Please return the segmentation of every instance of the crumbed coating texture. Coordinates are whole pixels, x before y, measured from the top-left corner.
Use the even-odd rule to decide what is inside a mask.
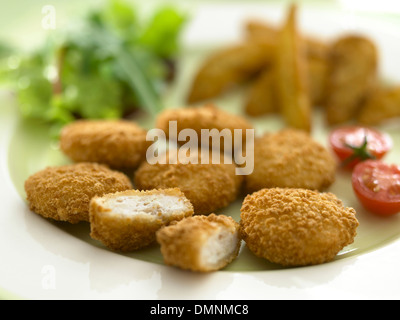
[[[253,129],[253,127],[249,121],[243,117],[238,115],[229,113],[220,109],[213,104],[210,103],[205,105],[197,107],[190,107],[175,109],[168,109],[162,112],[158,117],[156,123],[156,127],[164,131],[167,137],[170,137],[169,128],[169,121],[177,121],[177,131],[178,135],[183,129],[192,129],[197,133],[199,142],[205,143],[204,141],[200,141],[202,129],[208,129],[209,130],[216,129],[220,132],[225,129],[228,129],[232,135],[232,149],[236,141],[234,139],[234,133],[235,129],[242,129],[242,145],[244,145],[246,141],[246,129]],[[224,148],[224,140],[221,138],[220,147]],[[211,141],[210,139],[210,145],[212,148]]]
[[[227,206],[236,199],[240,190],[243,179],[242,175],[236,175],[236,165],[232,163],[227,163],[223,159],[218,163],[212,163],[211,152],[209,164],[201,163],[201,159],[200,152],[194,152],[193,157],[198,157],[198,163],[189,163],[185,164],[179,161],[175,164],[171,163],[160,164],[162,163],[151,164],[146,161],[141,164],[134,175],[134,184],[137,189],[146,190],[161,188],[179,188],[185,195],[193,205],[195,214],[208,214],[214,212]]]
[[[285,129],[280,131],[263,135],[255,140],[254,149],[254,169],[252,173],[245,177],[246,192],[249,193],[265,188],[279,187],[300,188],[323,190],[332,184],[335,180],[336,166],[336,161],[332,154],[323,146],[317,142],[308,133],[295,129]]]
[[[53,219],[59,221],[66,221],[72,223],[77,223],[81,221],[89,221],[89,204],[92,197],[108,193],[132,189],[132,185],[130,179],[123,173],[109,169],[107,166],[94,163],[81,163],[54,167],[49,167],[30,176],[25,182],[25,189],[29,205],[31,210],[44,217]]]
[[[90,217],[91,231],[90,235],[93,239],[101,241],[104,245],[114,251],[127,252],[136,250],[147,246],[153,243],[156,239],[156,231],[173,221],[177,221],[189,216],[193,215],[193,207],[189,201],[178,188],[163,189],[145,191],[131,190],[109,194],[102,197],[95,197],[91,200],[89,216]],[[154,214],[133,214],[129,215],[120,213],[117,209],[110,208],[110,206],[103,204],[107,199],[134,196],[148,196],[151,195],[167,195],[176,197],[184,203],[185,210],[176,210],[166,215],[161,214],[161,210]]]
[[[168,265],[175,266],[184,269],[201,272],[206,272],[218,270],[223,268],[233,261],[238,255],[241,243],[240,232],[240,225],[231,217],[224,215],[217,215],[213,213],[207,216],[198,215],[184,219],[178,222],[173,222],[170,226],[161,228],[156,235],[164,261]],[[201,258],[201,249],[209,238],[221,227],[226,229],[232,234],[236,233],[238,237],[237,245],[233,253],[224,259],[217,265],[205,265]]]
[[[240,223],[242,236],[248,247],[255,255],[265,258],[272,262],[285,266],[296,266],[320,264],[330,261],[346,246],[353,243],[359,223],[357,219],[355,209],[344,207],[342,202],[332,193],[325,193],[304,189],[277,188],[264,189],[247,196],[244,201],[241,210],[241,219]]]
[[[61,132],[60,141],[60,148],[70,159],[76,162],[94,162],[106,164],[113,168],[136,168],[143,160],[145,156],[147,147],[151,144],[145,140],[147,132],[132,121],[124,120],[79,120],[65,126]]]

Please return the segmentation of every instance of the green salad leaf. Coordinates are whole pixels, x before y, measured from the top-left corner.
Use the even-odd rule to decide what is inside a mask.
[[[21,115],[28,118],[41,120],[52,125],[54,131],[58,132],[61,127],[76,119],[118,119],[139,108],[153,114],[157,113],[163,108],[160,97],[163,87],[167,84],[171,61],[176,61],[179,50],[179,36],[186,20],[186,16],[173,7],[161,7],[148,19],[140,22],[138,9],[120,0],[111,0],[100,10],[91,11],[81,22],[78,28],[69,30],[62,35],[62,41],[55,43],[48,40],[39,51],[24,55],[9,51],[7,46],[0,46],[0,56],[1,62],[0,80],[12,85],[18,99]]]
[[[172,7],[166,7],[157,11],[139,38],[139,42],[149,50],[155,53],[159,56],[167,58],[173,56],[179,47],[178,38],[182,25],[186,19],[181,15]]]

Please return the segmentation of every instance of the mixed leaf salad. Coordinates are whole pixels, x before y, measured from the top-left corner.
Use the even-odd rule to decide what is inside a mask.
[[[24,55],[4,45],[0,47],[1,69],[1,80],[11,86],[15,92],[22,116],[31,119],[38,119],[50,124],[53,132],[57,134],[62,126],[76,119],[82,118],[91,119],[104,119],[121,118],[139,108],[151,113],[157,113],[162,107],[160,96],[161,91],[170,79],[179,49],[179,38],[187,17],[177,9],[172,7],[161,7],[144,21],[136,8],[122,0],[110,0],[103,8],[89,12],[79,23],[74,22],[73,26],[54,37],[47,39],[41,48]]]

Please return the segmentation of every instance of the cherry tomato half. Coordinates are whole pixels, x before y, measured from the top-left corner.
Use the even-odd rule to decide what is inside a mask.
[[[329,137],[330,146],[344,166],[351,169],[360,162],[369,159],[382,159],[392,147],[392,140],[389,135],[372,128],[357,126],[344,126],[346,127],[341,127],[332,131]]]
[[[378,215],[387,216],[400,212],[400,166],[391,164],[387,164],[378,160],[369,160],[359,163],[354,169],[352,175],[352,184],[354,192],[363,206],[368,210]]]

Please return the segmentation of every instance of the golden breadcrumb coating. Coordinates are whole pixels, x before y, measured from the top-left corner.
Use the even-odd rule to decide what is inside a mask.
[[[109,248],[115,251],[127,252],[136,250],[149,245],[155,241],[157,230],[173,221],[180,220],[186,217],[193,215],[193,207],[181,191],[177,188],[170,188],[172,189],[143,191],[133,190],[129,190],[105,195],[102,197],[95,197],[91,200],[90,207],[90,211],[91,237],[100,241]]]
[[[92,163],[80,163],[76,164],[53,167],[49,167],[30,176],[25,182],[25,189],[27,197],[31,210],[44,217],[60,221],[66,221],[72,223],[76,223],[89,220],[89,204],[92,197],[112,192],[127,190],[132,188],[131,180],[121,172],[114,171],[103,165]]]
[[[356,218],[356,213],[354,209],[345,207],[341,201],[332,193],[325,193],[304,189],[277,188],[264,189],[247,196],[244,201],[241,210],[241,230],[242,236],[248,247],[255,255],[265,258],[270,261],[285,266],[295,266],[320,264],[330,261],[346,246],[353,243],[359,223]]]
[[[159,163],[151,164],[145,161],[140,166],[135,173],[134,178],[134,184],[137,189],[146,190],[161,188],[179,188],[185,195],[193,205],[195,214],[209,214],[225,207],[235,200],[240,190],[243,179],[242,175],[236,175],[236,165],[232,163],[228,163],[223,159],[218,163],[212,163],[211,152],[208,164],[201,163],[201,152],[196,151],[191,154],[191,157],[197,158],[198,163],[181,163],[178,158],[176,164],[167,162],[164,164]],[[170,153],[166,152],[167,158]]]
[[[217,215],[213,213],[207,216],[193,216],[173,223],[169,226],[161,228],[156,235],[164,260],[167,265],[176,266],[183,269],[202,272],[206,272],[218,270],[223,268],[233,261],[238,255],[241,242],[239,224],[231,217],[223,215]],[[212,244],[212,248],[207,247]]]
[[[217,108],[214,104],[207,104],[199,107],[190,107],[175,109],[168,109],[162,112],[158,117],[156,123],[156,127],[164,131],[167,137],[169,136],[169,121],[177,121],[177,135],[184,129],[191,129],[196,132],[200,144],[201,130],[206,129],[210,130],[215,129],[219,132],[228,129],[233,137],[235,129],[242,129],[242,147],[246,142],[246,129],[253,129],[253,127],[248,120],[241,116],[234,114],[232,114]],[[220,139],[220,148],[224,148],[224,140]],[[237,141],[235,141],[232,137],[232,149]],[[210,147],[214,147],[211,145],[212,140],[210,138]],[[227,152],[232,150],[226,150]]]
[[[246,191],[250,193],[264,188],[281,187],[304,188],[322,190],[328,187],[335,181],[336,165],[336,161],[332,154],[323,146],[317,142],[308,133],[295,129],[284,129],[274,133],[266,134],[256,139],[254,146],[254,169],[252,173],[245,177]]]
[[[147,132],[132,121],[124,120],[79,120],[65,126],[61,132],[60,141],[60,148],[69,158],[76,162],[94,162],[106,164],[113,168],[136,168],[143,160],[145,156],[147,147],[151,144],[145,140]]]

